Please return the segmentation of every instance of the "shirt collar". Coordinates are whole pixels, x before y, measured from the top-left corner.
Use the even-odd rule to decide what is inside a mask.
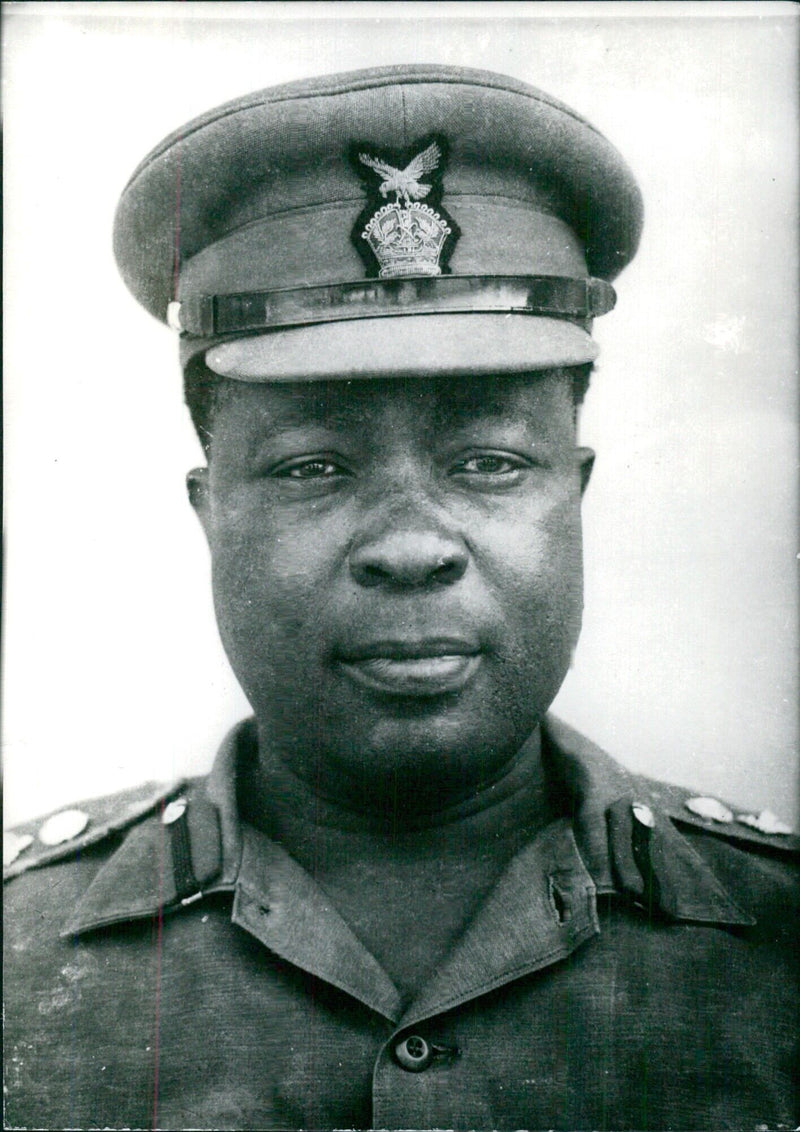
[[[570,834],[585,869],[599,894],[618,893],[639,905],[650,915],[712,924],[747,925],[755,921],[734,903],[702,858],[675,827],[645,780],[633,775],[613,761],[603,750],[550,716],[543,727],[543,753],[547,773],[560,788],[567,803]],[[69,935],[117,922],[149,916],[163,910],[179,912],[183,909],[175,876],[174,849],[159,811],[135,827],[122,845],[96,874],[62,934]],[[236,726],[223,743],[209,778],[191,782],[183,792],[187,802],[185,822],[194,874],[201,892],[233,891],[240,881],[245,840],[236,804],[237,761],[255,745],[255,723],[251,719]],[[650,825],[636,819],[637,812],[653,819]]]
[[[674,920],[736,926],[754,925],[755,919],[737,905],[696,850],[676,828],[669,814],[660,806],[658,784],[628,772],[597,746],[563,723],[548,716],[543,750],[549,774],[560,784],[571,803],[574,834],[582,856],[600,893],[622,893],[650,914]]]

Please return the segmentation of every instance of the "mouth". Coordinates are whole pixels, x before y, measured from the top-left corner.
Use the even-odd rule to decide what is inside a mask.
[[[439,638],[419,641],[378,641],[351,650],[337,659],[340,669],[354,682],[371,690],[397,696],[435,696],[459,691],[471,680],[481,663],[481,655],[475,643],[457,639]]]

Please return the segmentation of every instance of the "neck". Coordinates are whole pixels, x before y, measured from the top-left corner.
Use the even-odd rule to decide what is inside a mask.
[[[373,783],[364,783],[360,789],[335,794],[318,788],[312,778],[299,775],[272,749],[259,729],[259,747],[256,757],[249,759],[240,772],[240,802],[243,814],[256,825],[263,826],[267,814],[271,825],[300,818],[315,825],[349,831],[396,837],[404,832],[444,826],[474,818],[479,825],[484,823],[480,815],[500,815],[508,801],[523,792],[537,791],[544,798],[544,776],[541,761],[541,738],[538,726],[525,743],[493,776],[466,789],[454,789],[451,783],[427,782],[425,791],[417,791],[414,796],[398,791],[376,791]]]

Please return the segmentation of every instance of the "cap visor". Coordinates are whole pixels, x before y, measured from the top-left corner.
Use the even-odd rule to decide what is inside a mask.
[[[489,374],[501,372],[518,372],[584,364],[596,359],[598,347],[586,330],[566,320],[520,314],[464,313],[397,316],[381,319],[360,319],[292,328],[221,343],[206,350],[206,365],[221,377],[250,382],[383,378],[401,376]]]

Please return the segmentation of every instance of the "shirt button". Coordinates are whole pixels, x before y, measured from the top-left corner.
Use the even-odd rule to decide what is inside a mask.
[[[433,1055],[430,1045],[419,1035],[410,1035],[395,1046],[394,1052],[396,1060],[401,1067],[412,1072],[420,1072],[427,1068],[432,1061]]]

